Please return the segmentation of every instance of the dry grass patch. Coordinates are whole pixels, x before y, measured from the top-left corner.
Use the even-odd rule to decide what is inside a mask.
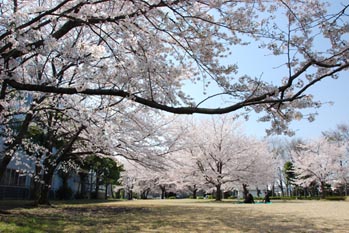
[[[237,204],[227,201],[219,203],[208,200],[138,200],[134,201],[123,201],[100,203],[56,203],[54,208],[8,208],[9,214],[0,215],[0,232],[348,232],[349,226],[349,202],[308,201],[279,202],[271,204],[257,204],[253,205],[243,204]]]

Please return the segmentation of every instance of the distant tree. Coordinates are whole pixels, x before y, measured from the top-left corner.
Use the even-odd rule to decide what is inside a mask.
[[[61,200],[67,200],[71,198],[72,198],[73,192],[73,191],[70,186],[69,188],[68,181],[72,174],[70,173],[72,172],[65,168],[63,169],[59,169],[57,173],[60,178],[62,182],[62,184],[56,192],[56,197]]]
[[[187,147],[191,151],[187,159],[195,161],[196,166],[194,167],[205,182],[215,188],[216,200],[219,201],[223,198],[222,193],[223,189],[227,189],[231,190],[234,185],[244,183],[253,183],[257,185],[261,182],[268,182],[271,178],[273,170],[273,162],[268,152],[266,143],[251,137],[246,136],[239,128],[238,124],[233,117],[224,116],[213,118],[209,120],[204,120],[191,126],[187,138]]]
[[[311,184],[315,182],[319,185],[320,191],[323,199],[326,195],[326,186],[329,184],[333,184],[339,177],[340,172],[341,168],[341,161],[346,152],[344,146],[341,146],[335,143],[330,142],[323,138],[319,138],[321,139],[311,141],[311,142],[304,144],[300,144],[297,149],[292,151],[292,158],[294,162],[295,172],[298,174],[299,178],[296,183],[303,186],[307,187]]]
[[[294,166],[292,162],[290,161],[288,161],[284,164],[283,171],[285,179],[286,189],[287,195],[288,197],[291,193],[290,192],[290,186],[294,184],[296,180],[297,176],[296,175]]]
[[[275,179],[276,184],[281,192],[281,195],[284,196],[285,194],[285,178],[284,167],[285,163],[291,159],[290,156],[290,143],[287,139],[283,138],[273,138],[275,137],[268,139],[269,143],[269,147],[276,164]],[[275,193],[272,194],[275,195]]]
[[[123,170],[123,166],[118,164],[118,162],[117,162],[111,158],[93,155],[88,157],[84,160],[84,168],[89,170],[92,171],[95,176],[95,184],[94,197],[97,198],[98,196],[99,189],[101,185],[104,185],[105,190],[105,194],[104,196],[106,200],[108,197],[107,195],[108,187],[112,185],[117,185],[119,184],[120,174]]]
[[[108,188],[110,187],[112,198],[113,196],[113,185],[120,185],[120,174],[123,170],[123,166],[119,164],[114,160],[110,158],[104,158],[104,165],[105,163],[104,171],[102,177],[105,188],[105,199],[109,198],[108,197]]]
[[[349,145],[349,125],[345,124],[340,124],[338,125],[337,125],[336,129],[332,130],[324,131],[323,134],[328,140],[332,141],[345,143],[348,147]]]
[[[213,185],[208,184],[202,175],[197,166],[197,161],[193,158],[195,158],[194,151],[189,149],[183,149],[170,155],[170,156],[172,163],[171,171],[172,169],[172,176],[176,181],[176,189],[185,193],[190,193],[192,198],[196,200],[198,191],[202,191],[209,190]]]
[[[340,180],[339,186],[343,186],[344,191],[344,195],[348,195],[349,172],[349,125],[345,124],[338,124],[335,130],[330,130],[323,132],[323,134],[328,140],[333,142],[336,143],[342,144],[346,147],[347,151],[346,155],[344,156],[340,162],[341,166],[340,173],[339,177],[341,181]]]

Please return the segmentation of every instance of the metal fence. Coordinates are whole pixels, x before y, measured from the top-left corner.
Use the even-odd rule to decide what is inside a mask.
[[[30,195],[29,188],[24,187],[8,186],[0,185],[0,200],[7,199],[18,199],[25,200],[29,199]]]

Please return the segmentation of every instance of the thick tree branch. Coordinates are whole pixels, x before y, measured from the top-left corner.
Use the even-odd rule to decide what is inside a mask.
[[[187,107],[174,107],[159,103],[155,101],[146,99],[125,91],[112,89],[88,89],[81,91],[77,91],[76,88],[65,88],[61,87],[49,86],[30,84],[26,84],[20,83],[14,80],[8,80],[8,84],[14,88],[18,90],[23,90],[28,91],[61,94],[68,94],[70,95],[74,94],[95,95],[115,96],[127,98],[137,103],[156,109],[162,110],[168,112],[179,114],[192,114],[196,113],[207,114],[223,114],[235,111],[240,109],[244,107],[251,106],[259,104],[281,103],[288,102],[295,100],[296,98],[275,99],[271,99],[268,97],[275,95],[275,93],[271,92],[252,98],[246,100],[230,106],[222,108],[209,108]]]

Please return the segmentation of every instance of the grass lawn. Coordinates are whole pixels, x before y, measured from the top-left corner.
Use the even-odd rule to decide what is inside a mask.
[[[271,204],[239,204],[229,201],[217,202],[209,200],[194,200],[184,199],[182,200],[143,200],[84,203],[80,202],[54,202],[52,207],[31,208],[23,203],[0,201],[1,210],[6,210],[7,213],[0,213],[0,232],[18,232],[22,233],[29,232],[158,232],[177,232],[349,232],[349,201],[299,201],[275,202]]]

